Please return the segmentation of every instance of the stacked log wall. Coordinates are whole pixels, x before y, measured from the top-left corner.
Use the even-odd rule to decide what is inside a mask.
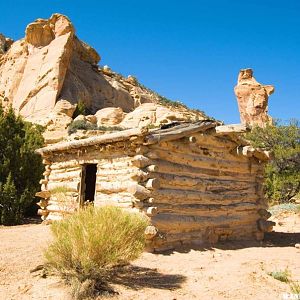
[[[148,152],[143,155],[150,159],[155,171],[151,173],[151,177],[156,178],[160,184],[160,188],[152,192],[150,205],[155,208],[155,214],[151,218],[151,222],[158,232],[152,240],[152,247],[157,250],[185,245],[192,243],[199,244],[207,242],[214,243],[221,240],[262,239],[264,234],[258,229],[257,222],[263,217],[259,214],[260,210],[264,212],[266,207],[262,189],[263,179],[263,164],[256,158],[238,155],[237,150],[238,144],[226,137],[220,137],[203,133],[199,133],[190,138],[185,138],[177,140],[163,142],[149,146]]]

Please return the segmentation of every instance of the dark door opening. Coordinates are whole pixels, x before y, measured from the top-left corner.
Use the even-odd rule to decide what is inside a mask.
[[[88,202],[86,201],[93,202],[94,200],[95,192],[96,182],[97,164],[87,164],[83,166],[85,170],[84,170],[83,174],[85,174],[84,182],[83,199],[84,202]]]

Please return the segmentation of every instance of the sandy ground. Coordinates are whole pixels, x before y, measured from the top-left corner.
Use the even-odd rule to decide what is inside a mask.
[[[284,270],[286,267],[290,271],[292,278],[300,283],[300,250],[294,247],[295,243],[300,243],[300,216],[294,213],[283,213],[276,218],[277,224],[275,231],[269,234],[263,243],[240,243],[220,244],[213,248],[197,249],[161,254],[155,254],[145,253],[121,274],[115,277],[113,286],[120,294],[109,298],[113,299],[152,299],[156,300],[207,299],[283,299],[284,293],[290,293],[290,286],[269,276],[268,272]],[[30,224],[21,226],[7,227],[0,227],[0,299],[71,299],[68,288],[57,277],[50,277],[42,278],[40,272],[29,272],[43,262],[42,249],[47,246],[51,238],[49,226],[38,224]]]

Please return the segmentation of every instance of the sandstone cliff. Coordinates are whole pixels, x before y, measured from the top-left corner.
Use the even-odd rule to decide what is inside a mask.
[[[104,108],[111,107],[117,108],[122,112],[120,122],[125,120],[124,126],[138,126],[146,122],[146,126],[150,121],[143,122],[143,118],[158,123],[160,118],[155,115],[163,113],[162,119],[171,121],[175,119],[200,118],[205,116],[199,112],[192,112],[182,105],[175,107],[161,108],[160,104],[164,99],[155,93],[139,84],[135,78],[131,76],[125,77],[112,71],[109,67],[99,67],[100,56],[94,49],[76,37],[74,28],[68,17],[58,14],[54,14],[48,20],[38,19],[27,26],[24,39],[14,42],[0,35],[0,101],[6,106],[10,105],[27,120],[47,126],[50,131],[65,130],[72,120],[73,114],[78,103],[84,103],[87,112],[91,115]],[[141,109],[127,117],[126,114],[141,106],[146,108],[146,113]],[[105,120],[105,111],[98,113]],[[149,106],[142,106],[146,103],[153,103]],[[167,114],[170,118],[166,119]]]

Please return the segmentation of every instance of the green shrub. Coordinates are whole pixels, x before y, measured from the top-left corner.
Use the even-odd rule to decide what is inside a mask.
[[[273,278],[282,282],[288,283],[290,280],[290,273],[287,268],[283,271],[276,271],[270,272],[267,274],[273,277]]]
[[[83,120],[75,120],[69,125],[68,130],[68,134],[70,134],[74,133],[78,130],[97,130],[97,126],[96,124],[92,124]]]
[[[274,154],[274,158],[270,163],[266,165],[265,172],[265,193],[270,202],[281,203],[288,202],[299,193],[300,189],[300,130],[298,121],[292,121],[287,125],[276,124],[274,125],[268,125],[264,128],[254,127],[250,133],[245,136],[251,141],[253,146],[263,148],[272,151]]]
[[[79,101],[77,104],[76,108],[73,114],[73,119],[74,119],[79,115],[86,115],[87,113],[87,109],[85,103],[83,101]]]
[[[75,287],[74,282],[80,286],[92,281],[95,288],[105,284],[109,277],[111,271],[117,266],[128,263],[139,256],[143,251],[145,242],[144,237],[144,231],[149,222],[142,214],[128,212],[116,207],[107,206],[102,208],[96,208],[90,207],[79,212],[61,221],[58,221],[52,224],[51,229],[54,236],[54,241],[49,247],[45,254],[48,265]]]
[[[84,120],[77,120],[75,121],[74,121],[69,125],[68,132],[69,135],[76,132],[78,130],[90,130],[109,131],[119,131],[124,130],[124,128],[116,126],[97,126],[96,124],[92,124]]]
[[[42,135],[43,128],[39,126],[23,121],[19,115],[17,118],[11,106],[5,113],[0,102],[0,194],[0,224],[9,225],[19,224],[26,213],[35,213],[36,202],[35,193],[40,189],[39,180],[41,179],[44,168],[41,157],[34,152],[38,148],[42,147],[44,142]]]

